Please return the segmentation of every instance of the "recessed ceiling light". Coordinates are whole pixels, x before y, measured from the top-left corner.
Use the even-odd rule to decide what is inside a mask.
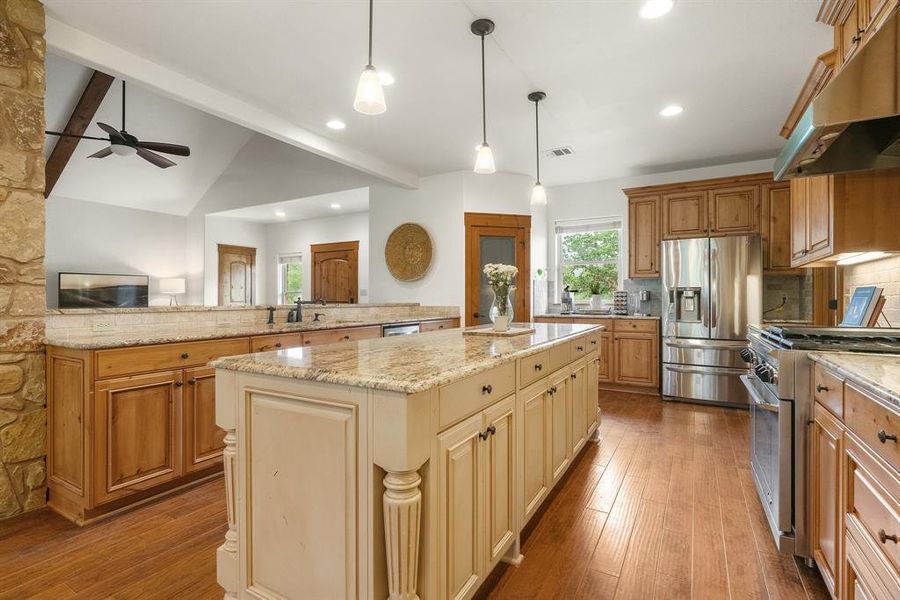
[[[390,73],[383,71],[378,70],[378,75],[379,81],[382,86],[389,86],[395,83],[395,79]]]
[[[276,212],[275,210],[275,215],[280,218],[282,218],[286,217],[286,212],[281,210],[277,210]]]
[[[639,14],[643,18],[648,19],[652,19],[660,17],[671,11],[674,5],[674,0],[646,0],[641,7]]]
[[[341,207],[341,205],[337,203],[331,203],[330,206],[333,209],[340,209]]]
[[[666,117],[670,117],[678,115],[682,113],[684,109],[681,105],[669,105],[662,109],[659,113],[662,116]]]
[[[342,120],[338,119],[332,119],[326,122],[326,126],[334,130],[342,130],[346,128],[346,124]]]

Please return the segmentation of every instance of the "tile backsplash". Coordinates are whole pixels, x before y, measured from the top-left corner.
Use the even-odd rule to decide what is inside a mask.
[[[886,301],[878,326],[887,326],[900,327],[900,255],[896,255],[863,264],[842,267],[844,294],[844,306],[848,304],[854,288],[863,285],[876,285],[883,288],[883,296]]]
[[[765,274],[763,280],[763,321],[796,321],[811,322],[813,318],[813,279],[811,270],[807,269],[805,273],[800,275],[779,275]],[[783,306],[779,308],[783,298],[785,302]]]

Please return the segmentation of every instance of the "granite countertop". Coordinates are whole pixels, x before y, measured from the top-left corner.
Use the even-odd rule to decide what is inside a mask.
[[[900,410],[900,355],[894,354],[874,354],[843,352],[810,352],[809,358],[857,384],[896,410]]]
[[[562,343],[587,332],[603,330],[602,326],[589,325],[533,323],[535,333],[511,337],[501,337],[464,335],[461,329],[433,332],[419,335],[382,338],[281,350],[218,359],[209,364],[219,369],[391,391],[410,394],[425,391],[466,377]]]
[[[545,313],[543,314],[535,315],[535,318],[565,318],[588,319],[638,319],[659,320],[660,316],[647,316],[625,315],[620,315],[588,314],[578,313],[574,314]]]
[[[79,334],[47,332],[45,343],[49,345],[77,349],[100,349],[194,341],[224,338],[313,331],[344,328],[403,323],[413,323],[434,320],[442,320],[450,318],[445,316],[425,316],[412,318],[408,317],[392,319],[381,318],[376,320],[356,321],[332,321],[292,323],[281,322],[270,325],[265,323],[242,323],[215,325],[192,326],[186,323],[166,324],[152,327],[152,332],[137,332],[123,328],[100,332]]]

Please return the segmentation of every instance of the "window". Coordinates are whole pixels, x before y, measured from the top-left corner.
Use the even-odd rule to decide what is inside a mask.
[[[584,221],[560,221],[556,222],[557,274],[557,292],[559,298],[565,285],[576,292],[572,294],[576,301],[588,301],[593,293],[599,294],[604,304],[612,304],[613,292],[621,288],[622,280],[621,248],[622,232],[622,220],[618,217],[608,219]]]
[[[302,260],[301,254],[292,254],[280,255],[278,259],[279,267],[278,280],[279,304],[293,304],[301,296],[303,283]]]

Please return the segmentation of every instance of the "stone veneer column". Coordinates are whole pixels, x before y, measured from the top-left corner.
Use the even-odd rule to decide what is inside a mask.
[[[44,505],[46,496],[46,470],[45,463],[46,431],[44,352],[45,276],[43,267],[44,247],[44,94],[45,22],[43,5],[35,0],[0,0],[0,519]]]

